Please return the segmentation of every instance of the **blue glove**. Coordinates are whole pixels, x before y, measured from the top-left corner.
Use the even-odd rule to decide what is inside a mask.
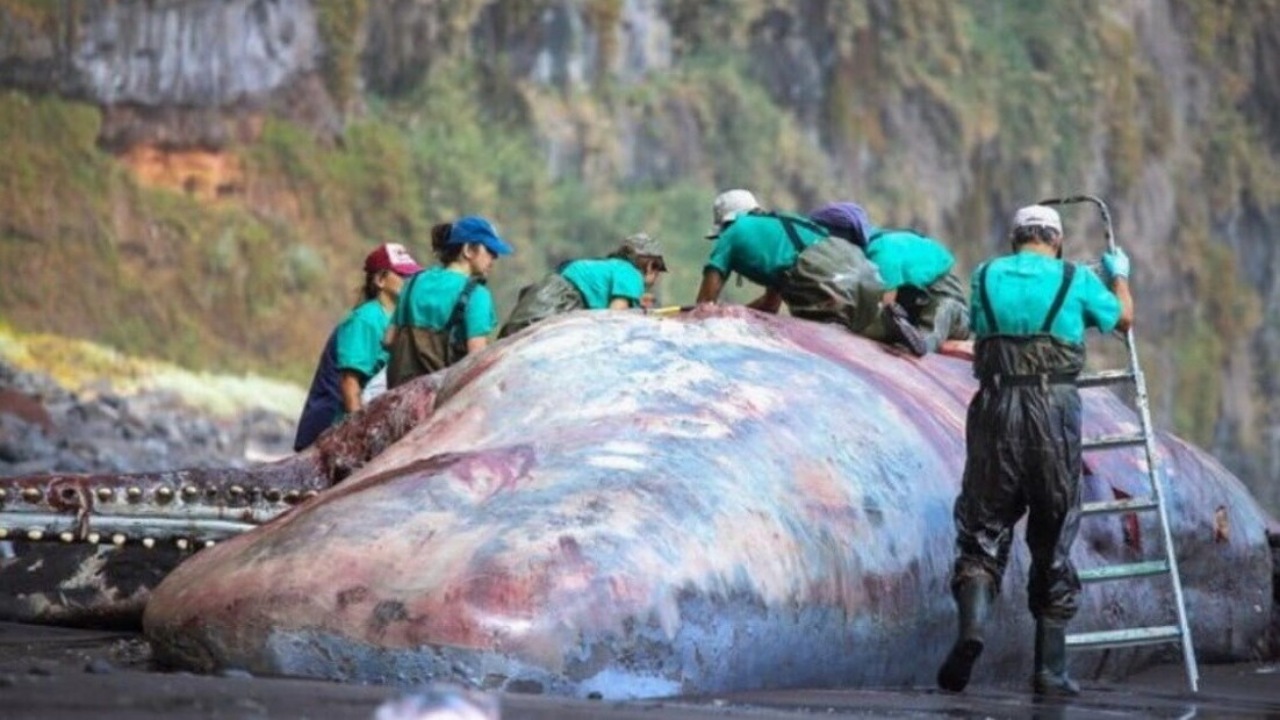
[[[1123,250],[1118,247],[1112,251],[1108,251],[1104,253],[1101,260],[1103,268],[1109,280],[1116,278],[1128,278],[1130,274],[1131,266],[1130,260]]]

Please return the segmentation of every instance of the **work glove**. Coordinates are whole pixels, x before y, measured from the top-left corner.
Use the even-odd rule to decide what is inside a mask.
[[[1131,266],[1130,260],[1123,250],[1117,247],[1104,253],[1101,260],[1104,271],[1107,276],[1108,281],[1118,278],[1128,278],[1130,274]]]

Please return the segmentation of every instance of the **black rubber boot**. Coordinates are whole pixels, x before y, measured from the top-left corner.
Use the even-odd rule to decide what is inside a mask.
[[[916,356],[922,357],[928,353],[928,348],[924,337],[916,327],[911,324],[907,312],[898,303],[891,303],[881,306],[881,318],[888,341],[903,344]]]
[[[948,656],[938,672],[937,683],[942,689],[959,693],[967,686],[975,663],[984,648],[983,627],[987,616],[992,595],[991,583],[986,578],[971,578],[964,581],[957,589],[955,595],[959,613],[959,635]]]
[[[1032,684],[1035,695],[1069,697],[1079,695],[1079,686],[1068,676],[1066,668],[1066,633],[1064,624],[1040,620],[1036,623],[1035,648],[1035,671]]]

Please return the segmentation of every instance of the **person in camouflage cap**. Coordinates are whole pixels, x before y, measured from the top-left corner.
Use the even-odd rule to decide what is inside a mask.
[[[667,271],[661,242],[645,233],[636,233],[625,238],[614,252],[604,258],[579,259],[567,262],[541,281],[522,289],[515,307],[499,334],[499,338],[504,338],[550,317],[575,310],[626,309],[640,306],[643,298],[656,282],[660,273]]]

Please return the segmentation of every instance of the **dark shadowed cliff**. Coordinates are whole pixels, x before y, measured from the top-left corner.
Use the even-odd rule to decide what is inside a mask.
[[[805,209],[834,197],[860,199],[882,225],[914,225],[949,240],[967,267],[1001,247],[1007,215],[1017,206],[1050,194],[1090,191],[1111,201],[1119,238],[1136,260],[1135,286],[1157,421],[1214,450],[1276,510],[1280,469],[1280,252],[1270,238],[1280,226],[1280,4],[1277,0],[1027,2],[902,0],[481,2],[477,0],[0,0],[0,204],[0,320],[13,327],[87,337],[198,367],[260,370],[303,381],[325,335],[358,282],[355,264],[374,240],[401,239],[424,256],[429,224],[469,211],[491,215],[521,250],[494,278],[500,301],[564,256],[604,250],[616,237],[641,227],[664,237],[682,266],[664,282],[667,301],[689,301],[706,247],[699,238],[716,188],[746,185],[775,207]],[[1099,241],[1093,216],[1082,210],[1066,217],[1092,255]]]

